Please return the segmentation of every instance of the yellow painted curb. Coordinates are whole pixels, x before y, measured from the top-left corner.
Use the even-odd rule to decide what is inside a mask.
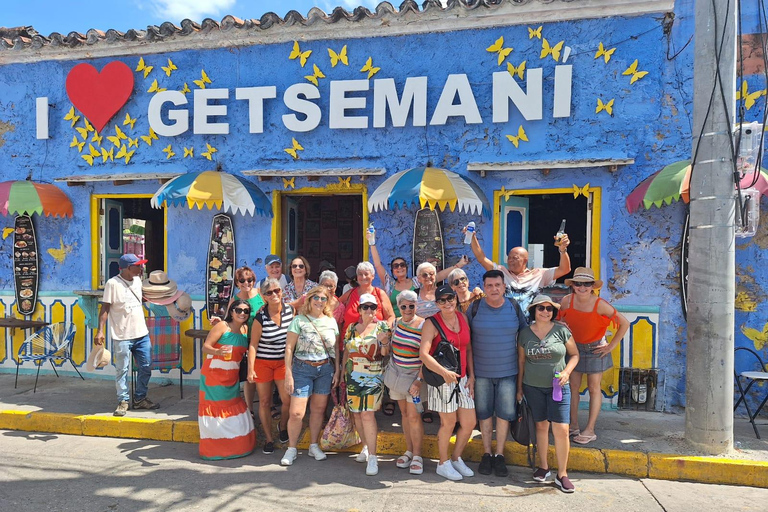
[[[606,472],[612,474],[626,475],[641,478],[647,478],[649,471],[649,463],[648,454],[643,452],[635,452],[619,450],[607,450],[601,450],[606,460]]]
[[[191,443],[199,443],[199,427],[198,422],[190,421],[175,421],[173,424],[173,441]]]
[[[163,441],[173,441],[173,420],[155,420],[140,418],[123,418],[108,416],[83,416],[83,435],[93,436],[156,440]]]
[[[80,416],[72,414],[23,411],[8,410],[0,411],[0,428],[15,430],[32,431],[67,434],[74,435],[82,435],[82,421]]]
[[[709,457],[695,457],[670,454],[649,454],[649,478],[672,480],[686,480],[704,483],[739,485],[768,488],[768,462],[745,460],[737,460]]]

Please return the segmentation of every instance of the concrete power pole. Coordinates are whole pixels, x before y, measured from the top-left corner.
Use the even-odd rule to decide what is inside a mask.
[[[733,171],[733,154],[730,141],[735,120],[736,0],[698,0],[695,5],[694,107],[693,122],[693,150],[696,160],[690,183],[690,206],[686,404],[686,438],[694,448],[712,454],[725,453],[733,448],[733,388],[735,268],[735,197]]]

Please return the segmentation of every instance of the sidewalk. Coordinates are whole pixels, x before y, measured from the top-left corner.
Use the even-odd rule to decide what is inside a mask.
[[[751,486],[768,488],[768,423],[763,419],[763,440],[757,440],[750,424],[745,418],[734,418],[734,438],[736,449],[732,454],[719,457],[707,457],[691,452],[684,439],[685,416],[652,412],[616,411],[603,411],[598,422],[598,440],[585,447],[572,445],[569,464],[571,470],[649,478]],[[131,411],[123,418],[112,417],[116,404],[114,380],[89,379],[84,381],[76,377],[41,375],[36,394],[32,392],[34,375],[20,375],[18,389],[14,389],[14,374],[0,373],[0,429],[47,432],[93,436],[147,439],[196,443],[198,439],[196,385],[184,385],[184,399],[180,399],[178,385],[159,386],[154,378],[150,385],[149,397],[162,406],[158,411]],[[405,450],[400,425],[399,411],[390,418],[378,412],[379,436],[379,453],[399,456]],[[425,427],[425,458],[437,458],[436,437],[439,419]],[[506,459],[514,465],[526,466],[525,448],[510,440],[505,447]],[[463,456],[465,460],[478,462],[483,452],[479,432],[475,432]],[[580,414],[583,423],[587,414],[584,409]],[[306,449],[306,434],[300,446]],[[554,454],[551,447],[550,461],[554,462]]]

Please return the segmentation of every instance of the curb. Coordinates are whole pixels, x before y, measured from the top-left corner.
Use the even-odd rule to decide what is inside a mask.
[[[619,475],[632,477],[768,488],[768,462],[628,451],[592,448],[571,447],[569,459],[569,469],[573,471]],[[193,443],[199,442],[198,424],[194,421],[168,420],[157,420],[141,418],[120,418],[104,415],[78,415],[72,414],[2,410],[0,414],[0,429],[79,435]],[[405,450],[404,436],[400,433],[380,432],[378,436],[378,453],[388,455],[401,455]],[[527,453],[525,447],[511,441],[506,443],[504,454],[509,464],[527,467]],[[478,462],[483,454],[482,441],[471,439],[462,456],[467,461]],[[423,447],[424,457],[433,459],[438,457],[436,436],[424,436]],[[299,443],[300,450],[308,448],[308,432],[306,428]],[[550,446],[549,459],[555,468],[554,447]],[[353,453],[359,451],[360,447],[356,446],[340,452]]]

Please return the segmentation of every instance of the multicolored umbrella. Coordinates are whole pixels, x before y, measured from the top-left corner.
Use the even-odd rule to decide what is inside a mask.
[[[625,203],[628,211],[632,214],[641,207],[649,209],[654,205],[658,207],[681,199],[687,204],[690,200],[690,186],[691,166],[689,160],[683,160],[669,165],[645,179],[638,185],[626,199]],[[768,171],[761,169],[760,173],[755,181],[753,173],[746,174],[740,181],[740,189],[751,187],[757,189],[763,195],[768,195]]]
[[[216,208],[231,212],[254,215],[255,212],[263,216],[272,217],[272,205],[266,195],[255,185],[234,175],[215,171],[204,171],[187,173],[176,177],[164,184],[154,195],[151,200],[151,205],[155,208],[159,208],[164,204],[171,206],[187,205],[191,210],[195,205],[199,210],[204,206],[210,209]]]
[[[421,208],[427,206],[434,211],[435,207],[444,210],[448,206],[452,212],[458,205],[459,211],[478,214],[483,213],[490,218],[491,209],[489,202],[478,186],[470,180],[450,171],[429,167],[419,167],[396,173],[383,182],[371,195],[368,202],[369,212],[387,209],[392,209],[398,206],[405,207],[418,202]]]
[[[0,183],[0,214],[6,216],[10,214],[22,215],[43,214],[47,216],[73,217],[73,205],[65,193],[55,185],[37,183],[30,181],[6,181]]]

